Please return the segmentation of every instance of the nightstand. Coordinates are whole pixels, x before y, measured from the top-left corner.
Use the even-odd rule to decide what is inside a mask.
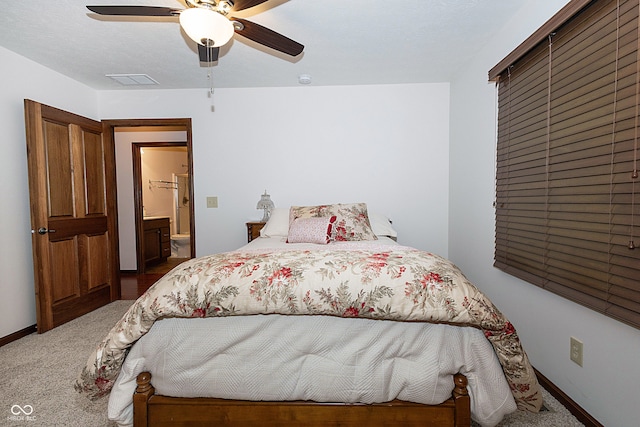
[[[250,242],[254,239],[260,237],[260,231],[264,226],[266,224],[265,222],[257,221],[246,222],[247,230],[248,243],[249,242]]]

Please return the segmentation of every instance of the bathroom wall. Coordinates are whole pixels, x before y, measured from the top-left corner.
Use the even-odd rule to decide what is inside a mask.
[[[175,201],[174,196],[176,185],[167,184],[157,181],[173,182],[175,174],[187,174],[187,147],[144,147],[141,152],[142,166],[142,179],[143,207],[146,216],[169,216],[171,220],[171,233],[176,234]]]

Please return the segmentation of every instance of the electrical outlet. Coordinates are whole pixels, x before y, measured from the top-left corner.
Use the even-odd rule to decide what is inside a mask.
[[[206,198],[207,206],[207,208],[217,208],[218,206],[218,200],[216,196],[211,196]]]
[[[570,337],[570,359],[574,362],[580,366],[583,366],[583,342],[574,337]]]

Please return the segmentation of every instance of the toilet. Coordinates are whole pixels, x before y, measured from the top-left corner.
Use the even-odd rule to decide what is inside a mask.
[[[179,258],[190,258],[191,254],[190,245],[190,234],[172,234],[171,237],[171,256]]]

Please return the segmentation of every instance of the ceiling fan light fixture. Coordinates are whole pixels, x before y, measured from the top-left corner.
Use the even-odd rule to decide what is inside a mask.
[[[185,10],[180,13],[180,23],[186,34],[197,43],[209,47],[219,47],[224,45],[230,40],[234,33],[234,28],[232,23],[225,17],[219,13],[205,8],[197,7]]]

